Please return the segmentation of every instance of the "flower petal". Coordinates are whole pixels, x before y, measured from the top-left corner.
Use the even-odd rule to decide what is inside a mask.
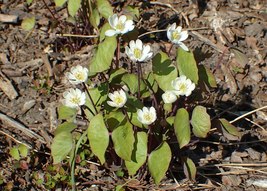
[[[136,47],[141,50],[143,49],[143,44],[141,40],[139,39],[137,39],[136,42]]]
[[[180,37],[179,41],[183,41],[187,39],[188,37],[188,31],[183,31],[180,33]]]
[[[178,44],[183,50],[188,51],[190,50],[188,48],[184,43],[180,42]]]
[[[105,33],[105,35],[110,37],[116,35],[118,33],[114,30],[110,29],[111,30],[107,30]]]

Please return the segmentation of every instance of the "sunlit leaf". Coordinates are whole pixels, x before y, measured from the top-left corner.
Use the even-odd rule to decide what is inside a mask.
[[[191,123],[193,127],[193,129],[192,129],[195,136],[202,138],[205,138],[211,127],[210,115],[209,117],[208,113],[207,115],[206,108],[202,106],[196,106],[193,111],[191,121]]]
[[[81,5],[81,0],[68,0],[68,11],[71,16],[74,17]]]
[[[138,91],[138,76],[135,74],[124,74],[122,78],[122,80],[127,86],[132,94],[137,93]],[[141,95],[147,91],[146,86],[144,82],[142,81],[144,80],[140,80],[140,91]]]
[[[28,147],[23,144],[20,144],[18,148],[19,152],[22,157],[27,157],[29,151]]]
[[[30,5],[31,4],[33,0],[26,0],[27,4]]]
[[[171,150],[169,146],[166,142],[163,142],[158,148],[150,153],[148,160],[148,165],[149,171],[154,180],[156,184],[159,184],[162,179],[165,175],[165,174],[168,169],[171,159]]]
[[[104,120],[102,114],[99,114],[97,115],[91,119],[88,129],[88,137],[89,141],[92,151],[99,159],[102,165],[105,161],[105,153],[109,143],[109,133],[105,125]]]
[[[56,6],[60,7],[68,0],[55,0],[55,2]]]
[[[196,167],[194,163],[190,158],[186,158],[183,165],[184,171],[184,172],[186,176],[189,180],[195,180],[196,175],[196,171],[197,171]]]
[[[57,128],[54,133],[54,135],[56,135],[64,131],[68,132],[72,132],[77,126],[78,125],[72,122],[65,122],[61,124],[57,127]]]
[[[97,3],[97,7],[99,12],[103,17],[107,19],[108,17],[113,15],[113,9],[108,0],[97,0],[96,3]]]
[[[162,52],[161,52],[156,55],[155,56],[152,61],[153,66],[152,71],[153,69],[153,74],[154,78],[157,82],[160,88],[165,91],[171,89],[171,81],[175,79],[177,76],[178,75],[177,72],[176,68],[170,63],[172,63],[166,53]]]
[[[186,145],[190,142],[190,133],[191,135],[190,126],[189,115],[186,109],[182,108],[178,110],[175,117],[174,124],[175,135],[176,135],[179,145],[180,148],[184,147]]]
[[[93,6],[91,16],[90,14],[89,20],[92,25],[94,28],[98,28],[98,26],[100,22],[100,16],[98,10],[96,9],[94,4],[91,6]]]
[[[26,31],[29,31],[33,29],[35,25],[35,21],[36,22],[34,15],[33,17],[25,18],[23,20],[21,24],[22,29]]]
[[[89,71],[93,73],[99,73],[109,69],[111,65],[115,50],[116,50],[117,44],[116,37],[114,36],[112,37],[106,37],[104,41],[99,44],[97,49],[96,53],[95,53],[91,63],[89,65]]]
[[[186,51],[181,48],[178,48],[177,53],[177,58],[176,60],[179,73],[179,76],[184,75],[188,78],[192,80],[195,84],[197,84],[199,79],[198,72],[198,70],[196,62],[194,56],[192,52]]]
[[[16,160],[20,160],[20,156],[18,148],[14,147],[10,149],[9,153],[12,157],[13,158]]]
[[[146,133],[144,132],[138,132],[136,138],[134,145],[134,147],[132,156],[132,160],[130,161],[125,161],[125,164],[128,170],[129,174],[130,175],[134,175],[141,166],[145,163],[147,156],[147,145],[148,137]]]
[[[211,87],[215,88],[217,87],[217,83],[215,77],[211,71],[206,67],[204,65],[200,65],[199,68],[199,77],[203,82],[204,80],[204,83]]]
[[[58,118],[61,119],[71,119],[75,117],[77,112],[78,111],[74,108],[71,108],[64,105],[62,105],[58,107]]]
[[[114,144],[115,152],[116,152],[118,156],[127,161],[131,161],[131,157],[134,144],[134,133],[132,127],[132,125],[128,122],[126,122],[126,123],[116,128],[112,133],[112,140]]]
[[[218,120],[221,122],[222,126],[229,134],[240,137],[241,135],[241,134],[236,127],[227,121],[226,119],[222,118]]]
[[[69,132],[63,131],[55,136],[52,143],[51,148],[51,152],[53,159],[53,163],[55,164],[60,163],[63,159],[67,158],[66,157],[70,152],[73,146],[72,134]]]

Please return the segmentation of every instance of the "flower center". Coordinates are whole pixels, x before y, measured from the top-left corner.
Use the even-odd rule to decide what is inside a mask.
[[[121,104],[123,102],[123,98],[121,97],[116,97],[114,101],[116,104]]]
[[[72,97],[70,101],[75,104],[79,105],[80,101],[80,98],[78,97],[73,97],[73,99]]]
[[[76,73],[75,76],[76,79],[82,81],[84,80],[84,75],[81,73]]]
[[[149,113],[145,113],[147,114],[144,114],[144,119],[147,121],[152,121],[152,117]]]
[[[184,84],[182,83],[179,88],[181,92],[185,92],[187,89],[187,88],[186,84]]]
[[[122,22],[118,22],[117,26],[116,24],[116,29],[121,31],[124,30],[124,26],[125,27],[123,23]]]
[[[136,48],[135,48],[133,52],[135,57],[135,58],[140,59],[142,55],[142,53],[140,49]]]
[[[179,40],[180,38],[180,34],[176,31],[175,30],[172,34],[172,39]]]

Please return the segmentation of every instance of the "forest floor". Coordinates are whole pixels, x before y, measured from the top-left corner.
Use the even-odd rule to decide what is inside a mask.
[[[210,68],[216,78],[219,87],[210,90],[208,99],[204,104],[213,112],[213,116],[225,118],[238,128],[242,135],[239,139],[227,134],[225,138],[212,134],[191,147],[190,153],[198,169],[196,181],[188,181],[183,174],[182,167],[176,166],[174,161],[170,170],[160,185],[156,186],[150,178],[130,180],[117,174],[119,166],[99,166],[97,161],[88,161],[84,164],[79,164],[77,159],[77,175],[76,180],[78,190],[113,190],[116,186],[126,183],[125,190],[266,190],[267,184],[267,95],[267,5],[265,0],[198,0],[186,1],[182,0],[134,1],[129,0],[114,2],[114,12],[123,13],[125,6],[132,5],[139,8],[140,18],[136,25],[139,29],[139,35],[150,32],[149,37],[143,35],[143,40],[152,46],[154,52],[163,49],[168,51],[172,44],[168,41],[165,32],[155,32],[166,28],[174,22],[189,30],[189,38],[185,43],[194,53],[197,62]],[[67,13],[65,8],[55,9],[54,5],[51,0],[35,1],[29,7],[26,2],[18,0],[0,0],[0,18],[10,15],[18,16],[17,20],[6,22],[0,22],[0,190],[67,190],[71,188],[67,180],[69,176],[68,164],[64,164],[60,167],[53,165],[50,149],[54,131],[59,123],[56,110],[63,93],[69,86],[66,82],[64,74],[71,66],[79,64],[86,66],[90,63],[95,42],[94,38],[87,38],[62,36],[58,34],[72,34],[93,35],[86,30],[82,31],[73,24],[66,24]],[[27,156],[16,159],[10,155],[10,151],[22,143],[32,148]],[[32,15],[36,16],[36,22],[35,29],[29,33],[20,28],[22,19]],[[236,120],[236,118],[249,112],[251,113]],[[259,180],[266,183],[257,186]],[[174,56],[175,52],[169,53]]]

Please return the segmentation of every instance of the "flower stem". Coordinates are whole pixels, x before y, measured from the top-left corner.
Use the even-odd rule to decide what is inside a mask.
[[[171,51],[173,47],[173,44],[172,43],[170,49],[169,49],[167,54],[168,54],[169,57],[171,52]]]
[[[117,36],[117,44],[116,57],[116,68],[114,69],[118,69],[119,67],[120,52],[120,38],[121,37]]]
[[[86,92],[94,108],[95,112],[95,114],[97,114],[97,110],[92,98],[89,92],[85,83],[83,81],[83,85]]]
[[[140,96],[140,92],[141,78],[141,74],[142,70],[141,72],[141,67],[140,63],[137,63],[137,67],[138,77],[138,99],[140,99],[141,95]]]

